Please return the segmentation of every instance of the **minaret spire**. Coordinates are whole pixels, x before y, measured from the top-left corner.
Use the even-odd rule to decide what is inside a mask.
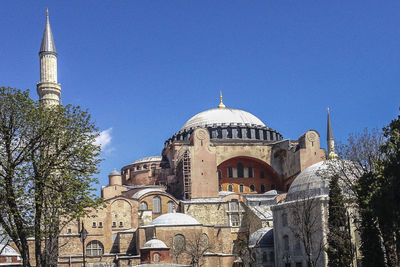
[[[56,49],[53,36],[50,25],[48,8],[46,11],[46,22],[44,30],[41,44],[39,52],[40,64],[40,81],[37,85],[37,93],[38,93],[40,102],[46,105],[54,105],[61,104],[61,87],[57,80],[57,56]]]
[[[328,106],[327,113],[327,137],[328,155],[328,159],[333,159],[337,158],[337,154],[335,152],[334,140],[332,128],[330,117],[330,110]]]
[[[222,92],[220,89],[220,102],[218,106],[218,108],[226,108],[226,107],[223,103],[223,99]]]

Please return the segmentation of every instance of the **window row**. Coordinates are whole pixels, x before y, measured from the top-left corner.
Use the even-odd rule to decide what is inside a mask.
[[[161,198],[157,196],[153,198],[153,213],[161,213],[162,211]],[[167,213],[171,213],[175,212],[176,208],[175,207],[175,203],[172,201],[168,201],[167,204]],[[139,209],[141,211],[148,210],[148,205],[146,201],[142,201],[140,204]]]
[[[99,221],[101,222],[93,222],[92,224],[92,228],[103,228],[103,222]]]
[[[244,168],[243,164],[239,162],[236,168],[229,166],[227,169],[227,174],[228,178],[242,178],[247,177],[245,178],[250,178],[254,177],[254,171],[253,167],[249,166],[245,168]],[[264,176],[263,172],[262,171],[262,176]],[[261,172],[260,175],[261,177]]]
[[[245,185],[241,184],[239,185],[238,184],[238,189],[237,191],[241,192],[239,193],[243,193],[247,190],[245,190]],[[229,184],[227,187],[227,191],[235,191],[235,185],[233,184]],[[262,193],[266,192],[267,187],[263,184],[260,185],[260,191],[258,192]],[[256,190],[256,189],[255,185],[251,184],[249,187],[250,192],[255,192]],[[222,185],[219,185],[219,191],[223,191],[224,189]],[[275,188],[276,188],[274,184],[271,184],[271,190],[275,190]]]
[[[117,226],[117,222],[113,221],[112,224],[112,228],[116,228]],[[119,222],[119,227],[123,227],[124,223],[123,225],[123,222]]]

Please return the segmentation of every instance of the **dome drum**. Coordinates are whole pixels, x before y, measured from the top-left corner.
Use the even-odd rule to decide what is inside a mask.
[[[223,141],[236,140],[251,141],[249,140],[260,141],[265,141],[272,142],[282,140],[282,135],[276,131],[268,127],[251,124],[230,125],[222,124],[215,124],[211,125],[206,125],[205,127],[208,131],[210,135],[210,139],[214,141],[223,140]],[[185,129],[178,132],[165,142],[165,146],[169,145],[176,141],[189,142],[191,135],[196,128],[188,128],[190,129]]]

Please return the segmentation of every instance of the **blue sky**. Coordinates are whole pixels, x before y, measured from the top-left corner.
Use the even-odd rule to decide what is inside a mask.
[[[104,160],[100,167],[100,185],[107,185],[108,173],[142,157],[160,154],[165,140],[178,131],[189,118],[197,113],[218,106],[219,90],[223,90],[225,106],[246,110],[260,118],[266,125],[279,131],[285,138],[296,139],[308,129],[315,129],[321,134],[322,146],[326,148],[326,108],[330,105],[335,139],[343,142],[350,133],[387,125],[400,111],[400,0],[375,1],[362,0],[356,1],[266,1],[205,0],[199,1],[179,0],[141,1],[137,0],[91,1],[13,1],[3,0],[0,4],[0,20],[2,40],[0,46],[0,85],[32,90],[30,95],[37,100],[36,84],[39,80],[38,53],[45,21],[45,8],[49,7],[51,24],[56,44],[63,103],[79,105],[89,110],[107,142],[102,154]]]

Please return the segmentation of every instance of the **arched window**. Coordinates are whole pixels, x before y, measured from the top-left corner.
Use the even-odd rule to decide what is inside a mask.
[[[284,250],[287,251],[289,250],[289,238],[286,234],[285,236],[284,234],[283,239]]]
[[[89,256],[99,256],[103,255],[104,251],[104,248],[101,242],[97,240],[93,240],[88,243],[86,247],[86,254]]]
[[[174,213],[175,211],[175,203],[172,201],[168,201],[167,206],[167,212],[170,213]]]
[[[288,224],[287,214],[284,213],[282,216],[282,226],[287,226]]]
[[[147,210],[148,208],[147,202],[143,201],[140,203],[139,211],[140,210]]]
[[[242,194],[244,191],[244,185],[242,184],[240,184],[239,189],[239,190]]]
[[[180,234],[178,234],[174,236],[173,242],[173,246],[175,254],[184,252],[186,247],[186,243],[184,235]]]
[[[251,178],[253,177],[253,168],[252,167],[248,167],[248,177]]]
[[[230,184],[228,186],[228,191],[233,191],[233,186],[234,185]]]
[[[260,188],[260,192],[263,193],[265,192],[265,185],[263,184],[261,184]]]
[[[207,235],[208,234],[203,233],[201,236],[201,244],[203,248],[203,250],[208,248],[209,244],[209,239]]]
[[[157,196],[153,198],[153,213],[161,213],[161,201],[160,197]]]
[[[233,176],[233,168],[232,167],[228,167],[228,178],[232,178]]]
[[[250,192],[254,192],[255,191],[255,187],[252,183],[250,186]]]
[[[154,253],[153,256],[153,262],[157,262],[155,263],[159,262],[160,255],[158,253]]]
[[[244,176],[244,171],[243,164],[239,162],[237,165],[237,173],[239,178],[243,178]]]
[[[264,263],[268,261],[267,254],[266,252],[263,252],[262,256],[262,260]]]

